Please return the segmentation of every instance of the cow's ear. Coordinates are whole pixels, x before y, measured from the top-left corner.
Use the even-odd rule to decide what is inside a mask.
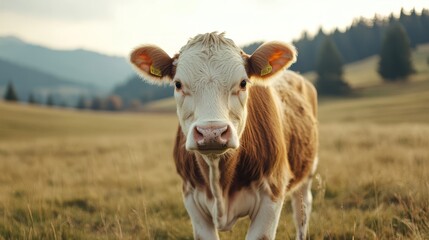
[[[130,55],[130,61],[139,75],[150,82],[156,84],[161,84],[170,82],[173,77],[173,59],[169,57],[169,55],[159,47],[151,45],[147,45],[136,48]]]
[[[248,59],[248,76],[263,79],[269,78],[281,70],[288,67],[296,61],[296,56],[297,54],[295,48],[291,45],[285,43],[277,42],[269,42],[260,46]]]

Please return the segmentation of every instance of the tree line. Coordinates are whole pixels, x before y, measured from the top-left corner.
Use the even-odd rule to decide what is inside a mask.
[[[298,60],[290,69],[300,72],[306,72],[314,70],[317,74],[317,78],[315,84],[320,95],[344,95],[350,93],[351,88],[343,78],[343,64],[353,62],[371,56],[379,54],[380,58],[377,70],[381,77],[386,81],[393,81],[406,80],[409,75],[415,72],[411,58],[411,48],[415,48],[419,44],[429,42],[429,10],[423,9],[419,15],[414,9],[407,15],[402,8],[399,18],[395,18],[393,14],[386,18],[383,18],[377,15],[372,19],[367,19],[361,18],[354,21],[352,25],[343,32],[336,29],[330,34],[325,34],[322,29],[311,39],[308,33],[304,32],[302,37],[294,42],[299,54]],[[256,42],[242,48],[247,53],[251,55],[263,42]]]
[[[377,15],[370,19],[361,18],[357,19],[343,32],[336,28],[332,33],[327,34],[320,28],[318,32],[314,37],[310,37],[309,32],[304,32],[301,38],[292,42],[298,50],[299,57],[297,62],[291,66],[291,69],[302,73],[310,71],[316,70],[317,58],[321,45],[328,36],[336,46],[345,64],[360,60],[370,56],[375,55],[380,53],[384,35],[390,26],[397,24],[402,25],[409,38],[411,48],[414,48],[419,44],[429,42],[429,9],[424,9],[419,13],[414,9],[408,14],[402,9],[398,18],[392,14],[386,18]]]
[[[386,17],[375,15],[372,19],[360,18],[354,20],[352,24],[343,31],[336,29],[331,33],[325,33],[321,27],[313,37],[305,30],[301,37],[293,42],[298,51],[298,61],[291,66],[291,70],[303,73],[316,70],[317,59],[322,45],[326,38],[330,38],[336,46],[344,64],[360,60],[373,55],[380,54],[383,38],[389,26],[396,24],[402,25],[409,38],[411,48],[414,48],[419,44],[425,43],[429,42],[429,9],[423,9],[419,14],[414,8],[408,15],[402,8],[399,17],[395,17],[393,13]],[[255,42],[243,47],[243,51],[251,55],[263,42]]]
[[[44,105],[50,107],[55,107],[74,108],[82,110],[86,109],[91,110],[98,111],[102,110],[111,111],[118,111],[123,110],[124,105],[121,96],[112,95],[105,97],[90,97],[80,96],[78,101],[76,105],[72,105],[62,101],[60,97],[53,94],[49,94],[46,96],[44,101],[40,100],[40,97],[36,98],[34,94],[30,93],[26,102],[32,105]],[[4,100],[10,102],[16,102],[21,101],[18,95],[12,82],[10,82],[7,86],[4,96]],[[26,100],[22,100],[23,102]]]

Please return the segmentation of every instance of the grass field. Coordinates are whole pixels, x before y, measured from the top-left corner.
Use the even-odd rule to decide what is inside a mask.
[[[175,114],[92,113],[4,103],[0,102],[0,239],[192,239],[191,223],[181,200],[181,184],[172,159],[172,148],[177,122]],[[429,239],[429,73],[427,66],[419,63],[419,71],[408,83],[376,84],[371,79],[370,62],[361,62],[347,68],[358,88],[353,96],[340,99],[322,99],[320,106],[320,163],[313,185],[314,204],[310,222],[310,239]],[[284,207],[277,234],[277,239],[294,239],[295,232],[292,220],[290,203],[286,202]],[[221,239],[244,239],[249,220],[245,219],[239,221],[232,231],[221,234]],[[152,104],[152,111],[171,112],[171,100]],[[356,74],[367,74],[361,76],[367,83],[358,84]],[[425,48],[414,55],[424,60],[422,50],[429,52],[429,48]]]
[[[177,122],[174,115],[99,114],[47,109],[0,103],[0,168],[3,172],[0,176],[0,239],[192,239],[191,225],[181,200],[181,184],[174,167],[171,154],[174,132]],[[313,188],[315,199],[310,228],[310,239],[427,239],[429,235],[429,163],[429,124],[401,124],[379,125],[368,123],[321,123],[320,165]],[[278,239],[293,239],[294,235],[290,204],[286,202],[278,231]],[[249,220],[243,219],[231,232],[221,233],[222,239],[243,239]]]

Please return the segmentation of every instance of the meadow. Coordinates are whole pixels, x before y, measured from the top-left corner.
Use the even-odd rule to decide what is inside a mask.
[[[181,181],[176,173],[172,157],[172,149],[177,123],[175,113],[97,113],[0,102],[0,239],[192,239],[192,227],[181,198]],[[314,200],[309,231],[309,239],[429,239],[429,108],[429,69],[419,62],[419,72],[407,83],[380,84],[379,78],[366,82],[368,78],[376,77],[374,68],[356,70],[356,74],[366,74],[360,78],[350,73],[362,66],[374,66],[371,59],[346,68],[346,75],[353,76],[349,82],[357,89],[353,96],[340,99],[322,99],[320,105],[320,162],[312,189]],[[295,239],[295,230],[292,220],[290,202],[286,201],[277,233],[277,239]],[[232,231],[221,233],[221,239],[244,239],[249,220],[245,218],[238,222]],[[165,102],[156,105],[169,107]]]

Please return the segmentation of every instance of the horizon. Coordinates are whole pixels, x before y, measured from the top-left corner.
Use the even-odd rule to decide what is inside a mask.
[[[66,0],[60,4],[52,0],[41,0],[29,3],[23,0],[4,0],[0,5],[0,36],[14,36],[25,42],[53,49],[66,51],[81,50],[95,52],[109,56],[126,57],[131,50],[140,44],[155,44],[161,47],[170,55],[177,53],[181,46],[185,45],[189,38],[201,33],[217,31],[223,32],[239,46],[243,46],[259,41],[266,41],[277,40],[287,42],[291,42],[300,38],[305,31],[313,37],[321,27],[326,34],[338,29],[342,32],[358,18],[372,19],[375,15],[385,18],[392,14],[398,16],[402,8],[407,14],[413,9],[420,13],[426,6],[427,0],[423,0],[404,3],[400,1],[379,1],[375,3],[356,1],[345,3],[333,0],[322,3],[313,3],[307,0],[292,4],[291,1],[282,1],[272,0],[264,2],[259,0],[230,2],[213,4],[208,1],[189,0],[182,4],[169,0],[165,0],[160,3],[133,0],[121,5],[112,0],[96,0],[87,6],[82,2]],[[237,20],[237,12],[244,12],[243,19]],[[167,9],[161,8],[168,4],[173,5]],[[284,17],[286,8],[290,14]],[[285,31],[279,31],[279,27],[284,27]],[[224,8],[225,4],[230,4],[229,8]],[[155,24],[147,19],[155,19]],[[173,22],[178,27],[170,27]],[[156,8],[163,11],[150,11]],[[335,11],[342,7],[342,11]],[[313,4],[313,8],[307,7]],[[12,22],[16,24],[5,24]]]

